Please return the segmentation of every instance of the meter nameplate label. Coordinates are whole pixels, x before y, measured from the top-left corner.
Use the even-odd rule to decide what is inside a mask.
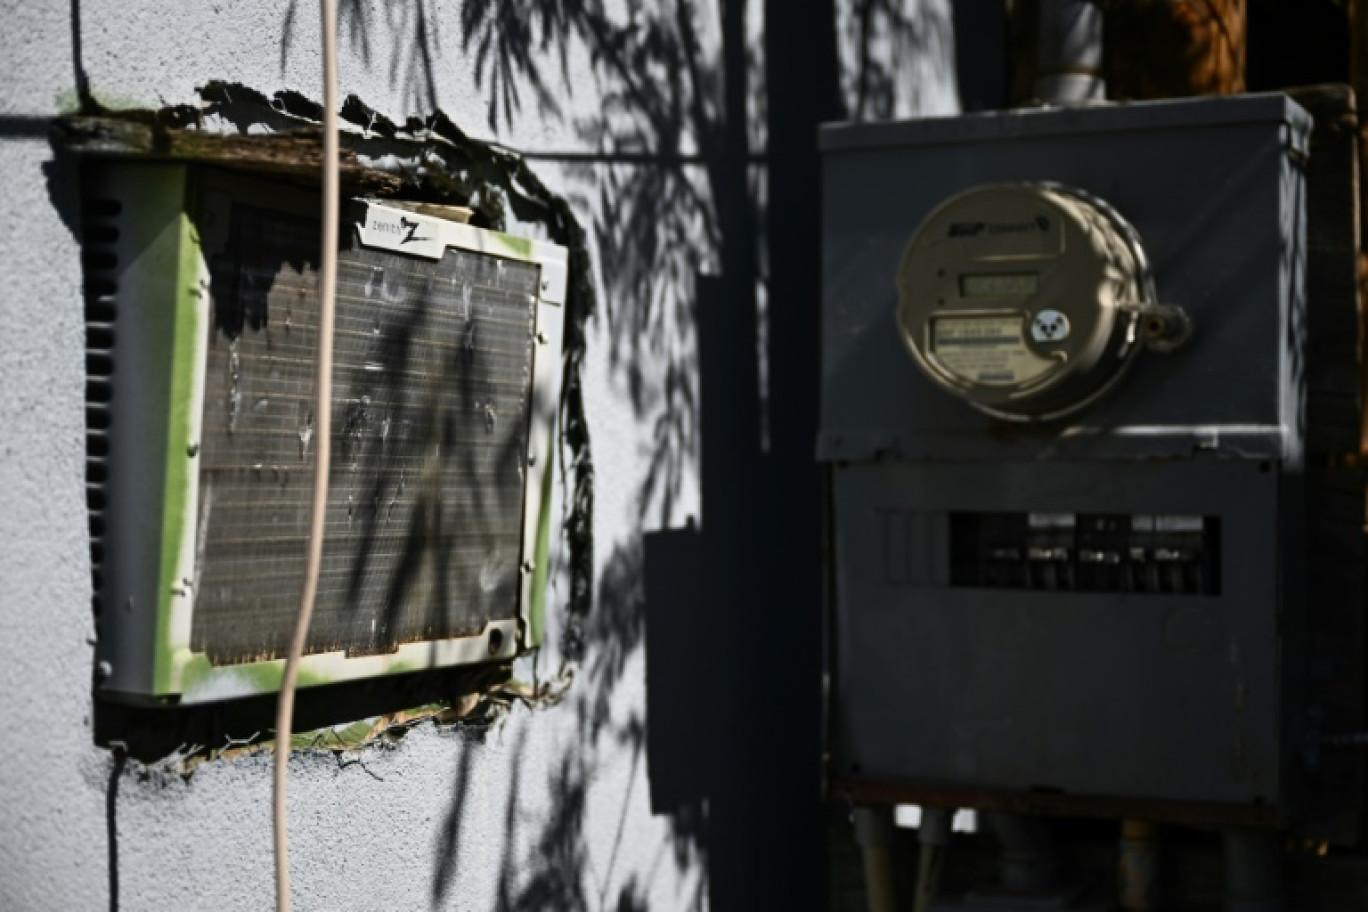
[[[1023,332],[1023,319],[1017,315],[969,317],[943,317],[935,319],[932,324],[931,350],[937,362],[948,371],[960,378],[976,384],[999,386],[1009,386],[1033,380],[1048,371],[1056,362],[1033,353],[1027,345]]]
[[[1064,235],[1060,218],[1055,214],[1044,211],[1005,211],[999,206],[988,207],[981,204],[971,209],[977,217],[971,217],[969,212],[963,212],[945,226],[943,238],[981,262],[999,261],[1004,258],[1025,258],[1032,259],[1057,256],[1064,251]]]

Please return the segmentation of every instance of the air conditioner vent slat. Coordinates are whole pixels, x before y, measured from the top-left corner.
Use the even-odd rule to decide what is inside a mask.
[[[334,359],[333,459],[322,572],[308,652],[384,653],[406,643],[471,635],[492,622],[518,617],[534,327],[541,270],[534,265],[449,247],[441,261],[422,260],[351,244],[340,256]],[[316,222],[236,203],[227,242],[209,261],[213,325],[208,343],[198,471],[200,557],[190,644],[220,666],[284,655],[303,577],[315,442],[313,435],[314,354],[317,336]]]

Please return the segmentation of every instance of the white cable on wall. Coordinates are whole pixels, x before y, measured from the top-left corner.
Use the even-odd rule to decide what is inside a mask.
[[[321,254],[318,274],[319,326],[316,365],[316,396],[315,415],[317,444],[306,574],[300,605],[281,684],[277,706],[273,810],[277,912],[288,912],[291,906],[287,814],[287,785],[294,702],[299,665],[307,637],[316,597],[322,553],[330,465],[332,360],[339,223],[339,155],[335,0],[320,0],[321,5],[324,89],[323,98]]]

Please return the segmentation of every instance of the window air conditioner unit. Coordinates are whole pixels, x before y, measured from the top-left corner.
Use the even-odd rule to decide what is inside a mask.
[[[97,688],[108,698],[147,703],[202,702],[275,691],[279,684],[303,581],[315,453],[314,381],[317,334],[318,195],[307,189],[186,164],[112,163],[94,175],[86,206],[89,482],[98,615]],[[330,491],[317,604],[299,680],[305,686],[443,667],[510,660],[542,639],[567,258],[565,249],[432,216],[433,208],[355,199],[344,210],[337,297]]]

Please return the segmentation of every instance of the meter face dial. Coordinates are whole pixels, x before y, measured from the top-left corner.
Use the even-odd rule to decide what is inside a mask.
[[[1134,230],[1107,204],[1080,191],[1055,185],[1023,183],[985,185],[952,197],[929,215],[909,240],[898,270],[899,301],[897,319],[901,335],[917,363],[933,381],[976,408],[1002,418],[1025,421],[1053,419],[1087,406],[1115,382],[1135,351],[1135,307],[1153,298],[1144,254]]]

